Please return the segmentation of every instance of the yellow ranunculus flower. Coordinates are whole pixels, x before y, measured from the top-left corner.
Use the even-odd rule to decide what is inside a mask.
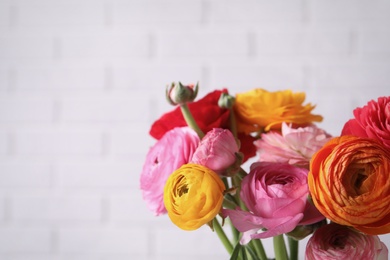
[[[323,118],[319,115],[314,115],[310,112],[316,107],[309,104],[303,105],[305,98],[305,93],[302,92],[294,93],[290,90],[271,92],[261,89],[254,89],[244,93],[240,93],[236,95],[234,108],[237,120],[238,131],[247,133],[274,130],[280,130],[281,126],[283,122],[299,125],[306,125],[314,122],[321,122]]]
[[[211,221],[218,213],[221,209],[224,195],[225,186],[218,174],[206,167],[196,164],[189,163],[182,166],[171,174],[165,185],[164,192],[164,203],[169,216],[172,222],[180,228],[186,230],[194,230]]]

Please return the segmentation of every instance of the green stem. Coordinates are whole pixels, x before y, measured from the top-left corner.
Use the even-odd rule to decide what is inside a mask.
[[[234,226],[231,222],[230,219],[226,219],[225,221],[229,221],[229,222],[231,229],[233,237],[233,244],[236,244],[238,242],[240,234],[239,232]]]
[[[298,260],[298,247],[299,241],[294,239],[290,237],[288,237],[288,241],[290,252],[290,260]]]
[[[230,130],[235,138],[237,139],[237,125],[235,116],[234,111],[231,107],[229,110],[230,110],[229,117],[229,121],[230,127],[229,125]]]
[[[273,241],[275,257],[276,260],[288,260],[288,257],[284,239],[283,235],[284,234],[273,237]]]
[[[205,134],[202,131],[197,124],[190,111],[187,104],[185,103],[180,105],[181,110],[184,118],[188,126],[192,128],[198,135],[201,140],[203,138]]]
[[[252,239],[250,243],[253,247],[255,251],[257,256],[258,256],[260,260],[266,260],[268,259],[262,243],[261,240],[257,239]]]
[[[233,247],[231,243],[225,233],[217,219],[218,218],[214,218],[213,221],[213,227],[217,234],[220,240],[228,252],[230,256],[233,251]]]

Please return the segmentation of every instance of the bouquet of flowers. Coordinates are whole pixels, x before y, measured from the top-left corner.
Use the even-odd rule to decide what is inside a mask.
[[[298,241],[310,235],[305,252],[305,259],[388,259],[388,249],[377,235],[390,233],[390,97],[382,97],[354,110],[354,118],[346,122],[340,136],[333,137],[314,123],[322,121],[322,116],[313,114],[314,105],[304,103],[306,93],[295,93],[289,90],[270,92],[260,88],[231,96],[227,89],[216,90],[197,100],[198,85],[184,85],[179,82],[167,86],[166,95],[168,101],[176,108],[164,114],[151,125],[150,135],[158,140],[149,150],[141,173],[140,182],[143,197],[149,209],[156,215],[168,214],[171,221],[182,230],[195,230],[206,224],[217,234],[232,259],[269,259],[260,239],[272,237],[275,259],[298,259]],[[248,170],[244,170],[243,165],[253,160]],[[226,226],[230,228],[227,235]]]

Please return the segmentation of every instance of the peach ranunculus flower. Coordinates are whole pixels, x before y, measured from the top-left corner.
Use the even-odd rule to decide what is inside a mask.
[[[294,93],[290,90],[270,92],[263,89],[253,89],[253,90],[243,93],[236,94],[234,109],[236,114],[237,119],[238,131],[247,133],[274,130],[280,130],[282,122],[291,123],[300,126],[305,126],[313,122],[321,122],[323,118],[319,115],[310,114],[315,107],[309,103],[310,104],[303,105],[305,98],[305,93],[302,92]]]
[[[355,231],[345,226],[339,225],[335,223],[331,223],[317,229],[306,245],[305,256],[305,260],[315,260],[319,259],[324,260],[359,259],[382,260],[388,260],[388,250],[385,244],[381,242],[378,236],[368,235]]]
[[[171,221],[177,226],[184,230],[194,230],[209,222],[218,214],[222,207],[224,195],[225,186],[218,174],[204,166],[190,163],[189,163],[182,166],[171,174],[166,183],[164,190],[164,203]]]
[[[293,128],[285,123],[282,123],[281,133],[274,131],[269,131],[271,132],[261,134],[261,138],[255,141],[254,143],[257,148],[257,154],[258,152],[260,162],[276,162],[287,163],[303,167],[308,167],[312,155],[322,147],[331,137],[328,133],[314,125],[312,125],[305,127]]]
[[[343,136],[332,139],[312,157],[308,179],[309,189],[314,203],[318,210],[326,217],[332,221],[342,225],[349,226],[367,234],[374,235],[385,234],[390,232],[390,151],[381,144],[373,139],[351,136]]]

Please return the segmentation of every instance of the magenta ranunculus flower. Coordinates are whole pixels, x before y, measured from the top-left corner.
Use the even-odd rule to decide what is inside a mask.
[[[282,124],[281,134],[278,132],[270,132],[262,134],[259,140],[255,141],[255,145],[260,158],[259,159],[260,162],[278,162],[287,163],[300,166],[308,166],[312,155],[322,147],[331,137],[328,133],[314,125],[312,125],[295,129],[289,126],[285,123]]]
[[[341,135],[352,135],[360,137],[367,137],[375,139],[382,143],[386,147],[390,150],[390,96],[386,97],[381,97],[376,101],[372,100],[365,105],[366,106],[356,108],[353,112],[354,114],[354,119],[349,120],[343,127]]]
[[[143,198],[146,202],[149,209],[157,215],[165,214],[166,210],[163,201],[163,192],[166,181],[171,173],[180,167],[184,164],[188,163],[196,149],[200,141],[198,136],[195,131],[188,127],[177,127],[165,133],[164,136],[151,147],[146,157],[141,174],[140,181],[140,185],[142,192]]]
[[[218,128],[214,128],[205,135],[202,139],[191,160],[191,162],[205,166],[219,174],[225,175],[225,171],[230,167],[237,168],[237,169],[228,169],[231,170],[238,170],[241,164],[239,152],[239,147],[233,135],[229,130],[225,129]],[[237,159],[239,161],[236,163]]]
[[[351,259],[355,260],[359,259],[376,260],[388,260],[388,250],[385,244],[381,242],[378,236],[372,235],[367,235],[358,232],[346,226],[344,226],[334,223],[332,223],[321,227],[315,231],[313,235],[309,240],[306,246],[305,257],[306,260],[315,260],[319,259],[324,260],[332,260]]]
[[[297,225],[307,225],[315,223],[324,219],[324,217],[307,199],[309,192],[307,182],[307,178],[308,170],[285,163],[259,162],[252,165],[249,174],[243,178],[240,195],[242,200],[248,208],[249,212],[238,208],[234,210],[228,209],[223,210],[223,215],[230,217],[233,224],[239,231],[243,233],[240,243],[244,244],[248,243],[251,239],[266,238],[271,237],[292,231]],[[261,232],[262,229],[267,231]]]

